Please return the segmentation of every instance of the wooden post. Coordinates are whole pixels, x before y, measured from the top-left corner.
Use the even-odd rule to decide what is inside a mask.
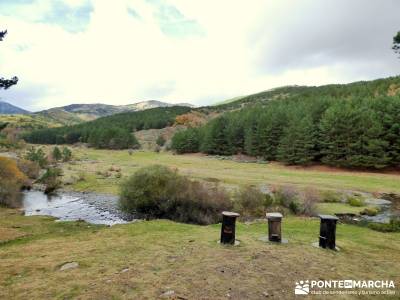
[[[338,218],[334,216],[330,215],[319,215],[320,219],[320,230],[319,243],[319,247],[323,248],[327,248],[335,250],[336,248],[336,225]]]
[[[220,240],[221,244],[234,244],[235,242],[235,228],[236,218],[240,216],[238,213],[224,211],[222,214],[223,216],[221,231],[221,236]]]
[[[266,217],[268,221],[268,237],[269,241],[275,242],[279,242],[279,244],[282,240],[281,230],[281,226],[282,214],[280,213],[268,213],[267,212]]]

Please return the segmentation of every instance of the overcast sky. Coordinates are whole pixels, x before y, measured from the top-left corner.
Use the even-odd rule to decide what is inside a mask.
[[[283,85],[316,85],[372,79],[400,74],[400,61],[391,49],[393,36],[400,30],[400,0],[203,0],[199,1],[173,0],[0,0],[0,29],[8,29],[8,35],[0,45],[0,76],[9,77],[16,75],[21,79],[18,85],[0,93],[2,100],[34,111],[45,108],[75,103],[92,103],[125,104],[152,99],[174,102],[190,102],[197,105],[211,104],[229,98],[252,93]]]

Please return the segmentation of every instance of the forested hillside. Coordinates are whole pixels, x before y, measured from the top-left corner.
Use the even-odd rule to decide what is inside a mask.
[[[46,129],[34,131],[25,135],[24,138],[27,142],[43,144],[72,144],[78,142],[90,143],[91,146],[98,148],[121,149],[135,147],[138,143],[132,132],[143,129],[162,128],[173,124],[176,116],[189,112],[191,108],[185,107],[170,107],[166,108],[157,108],[136,112],[123,113],[97,119],[93,121],[77,125],[57,128]]]
[[[317,162],[335,166],[365,168],[382,168],[400,165],[400,76],[368,82],[361,82],[344,85],[330,85],[319,87],[286,87],[245,97],[237,101],[219,106],[218,110],[234,110],[214,119],[204,126],[179,132],[174,136],[172,146],[178,153],[197,152],[201,151],[208,154],[229,155],[240,153],[262,157],[267,160],[275,160],[290,164],[299,164],[304,165]]]
[[[98,118],[112,115],[120,113],[124,113],[145,110],[153,108],[163,107],[184,106],[191,107],[191,105],[183,103],[178,104],[174,104],[153,100],[147,100],[149,101],[144,101],[126,105],[111,105],[98,103],[96,104],[72,104],[65,106],[52,108],[34,113],[34,114],[50,119],[50,120],[59,122],[66,126],[74,125],[94,120]]]
[[[351,96],[366,97],[375,97],[379,95],[385,95],[392,96],[396,94],[400,94],[400,76],[386,78],[369,81],[363,81],[346,84],[333,84],[316,87],[314,86],[289,86],[281,87],[243,97],[239,97],[239,99],[235,101],[229,101],[214,107],[214,109],[222,111],[236,109],[248,105],[260,104],[275,99],[285,99],[297,96],[301,98],[323,97],[328,96],[336,98],[346,98]]]

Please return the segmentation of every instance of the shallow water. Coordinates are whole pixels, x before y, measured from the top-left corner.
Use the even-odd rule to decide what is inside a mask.
[[[392,202],[387,200],[374,198],[370,198],[366,200],[365,199],[365,204],[372,206],[378,207],[381,211],[375,216],[369,216],[365,215],[361,216],[361,218],[369,222],[384,223],[389,223],[393,215],[392,206]]]
[[[25,191],[23,198],[23,206],[26,216],[41,215],[53,216],[61,221],[72,221],[83,220],[89,223],[111,225],[127,223],[129,219],[125,217],[117,208],[117,198],[113,196],[92,194],[70,193],[62,193],[52,196],[45,195],[43,192],[37,191]]]

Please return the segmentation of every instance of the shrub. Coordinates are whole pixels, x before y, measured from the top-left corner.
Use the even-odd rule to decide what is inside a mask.
[[[264,205],[264,206],[268,208],[269,207],[273,205],[274,203],[274,198],[269,194],[265,194]]]
[[[110,172],[106,171],[102,172],[101,171],[101,175],[105,178],[110,177],[112,174]]]
[[[278,187],[274,192],[274,196],[275,200],[276,203],[285,207],[289,208],[290,203],[296,201],[298,196],[297,192],[293,187],[289,186]]]
[[[362,211],[359,213],[362,215],[372,216],[376,216],[379,212],[381,210],[377,207],[368,207],[366,208]]]
[[[61,160],[63,156],[59,148],[56,146],[55,148],[54,146],[52,153],[52,157],[55,161],[59,161]]]
[[[246,218],[251,217],[261,217],[265,215],[266,209],[270,204],[271,196],[267,197],[258,189],[254,187],[250,186],[242,186],[235,194],[234,198],[235,202],[234,201],[235,211],[239,212],[242,216]]]
[[[0,178],[0,206],[3,206],[11,208],[17,208],[21,206],[22,201],[21,187],[17,182],[10,180],[4,180]]]
[[[17,166],[17,162],[12,159],[3,157],[0,157],[0,205],[8,207],[16,207],[20,206],[21,202],[21,188],[30,184],[27,177],[21,171]]]
[[[390,223],[389,224],[379,223],[372,223],[368,224],[368,226],[369,228],[377,231],[386,232],[400,232],[400,218],[398,217],[393,217],[390,221]]]
[[[28,180],[24,173],[18,168],[17,163],[16,161],[10,158],[2,157],[0,157],[0,181],[6,181],[4,180],[13,181],[17,183],[17,184],[24,185],[28,183]]]
[[[48,168],[45,174],[40,178],[39,182],[40,182],[46,185],[45,193],[47,194],[51,194],[61,186],[61,182],[59,178],[62,174],[62,170],[58,168]]]
[[[35,179],[39,176],[40,168],[39,164],[36,162],[28,160],[22,159],[20,160],[18,160],[17,164],[19,169],[29,178],[31,179]]]
[[[349,197],[347,200],[350,206],[359,207],[364,206],[364,201],[360,198],[353,197]]]
[[[80,182],[82,182],[86,181],[86,173],[82,171],[78,173],[77,181]]]
[[[47,157],[42,148],[38,148],[37,151],[34,147],[30,147],[32,148],[29,148],[25,157],[28,160],[35,162],[37,162],[41,168],[44,168],[48,163]]]
[[[165,145],[166,141],[164,137],[161,135],[159,135],[156,141],[156,144],[161,147]]]
[[[290,202],[288,207],[292,213],[296,215],[300,213],[301,209],[300,207],[300,203],[296,200]]]
[[[156,165],[139,169],[136,173],[123,182],[120,187],[120,197],[119,204],[122,210],[130,213],[134,213],[141,217],[152,218],[166,218],[181,222],[200,224],[209,224],[218,222],[220,220],[221,212],[231,208],[231,203],[227,195],[226,191],[216,186],[210,187],[202,183],[191,180],[164,166]]]
[[[299,192],[294,188],[290,186],[284,186],[275,190],[274,194],[276,203],[288,209],[293,213],[297,215],[298,214],[309,216],[315,215],[316,207],[316,203],[320,201],[320,194],[314,189],[308,188],[301,192]]]
[[[63,147],[62,154],[62,160],[65,162],[67,162],[71,160],[72,156],[72,151],[67,147]]]
[[[301,214],[308,216],[314,216],[316,213],[316,205],[320,200],[321,196],[319,192],[316,190],[312,188],[307,188],[302,192],[300,196],[301,200],[301,208],[300,210]]]
[[[339,193],[332,191],[326,191],[322,192],[322,198],[323,202],[332,203],[336,203],[341,202],[341,195]]]

